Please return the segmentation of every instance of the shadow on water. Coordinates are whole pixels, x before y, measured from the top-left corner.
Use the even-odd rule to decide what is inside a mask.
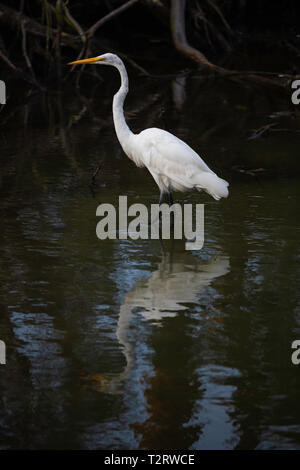
[[[105,71],[105,81],[79,93],[70,87],[59,92],[26,97],[25,104],[16,94],[2,116],[1,186],[0,337],[7,345],[7,364],[0,369],[0,448],[167,448],[172,449],[247,448],[300,448],[299,372],[291,363],[291,342],[300,335],[298,203],[299,199],[298,118],[286,94],[269,90],[251,89],[218,80],[206,81],[195,75],[182,75],[161,80],[136,78],[126,104],[128,121],[135,131],[155,125],[169,130],[190,143],[216,172],[230,181],[230,198],[216,202],[203,193],[176,194],[178,202],[205,203],[205,240],[203,250],[187,252],[180,243],[162,248],[158,240],[98,240],[95,233],[97,206],[103,202],[117,204],[118,195],[127,195],[130,202],[157,203],[158,191],[147,170],[137,168],[124,156],[115,137],[111,117],[111,98],[119,83],[113,71]],[[279,131],[270,130],[251,140],[254,131],[274,122]],[[98,168],[91,190],[92,176]]]

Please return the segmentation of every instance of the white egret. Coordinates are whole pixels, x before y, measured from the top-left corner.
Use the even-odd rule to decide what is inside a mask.
[[[138,134],[134,134],[129,128],[125,120],[123,107],[125,99],[129,89],[127,71],[121,59],[116,54],[106,53],[101,56],[73,61],[68,65],[85,64],[100,64],[115,66],[121,75],[121,86],[113,99],[113,119],[117,137],[126,155],[139,167],[146,166],[160,189],[160,202],[162,201],[164,193],[168,193],[170,202],[172,202],[172,190],[183,191],[195,188],[199,191],[204,190],[217,200],[228,195],[228,182],[220,178],[211,170],[197,153],[184,142],[167,131],[156,128],[151,128],[144,130]]]

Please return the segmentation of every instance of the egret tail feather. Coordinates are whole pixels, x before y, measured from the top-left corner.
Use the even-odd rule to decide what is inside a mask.
[[[198,191],[205,190],[209,194],[215,199],[218,200],[221,198],[227,198],[229,193],[228,188],[229,183],[225,180],[220,178],[214,173],[203,172],[199,177],[199,181],[197,182],[196,187]]]

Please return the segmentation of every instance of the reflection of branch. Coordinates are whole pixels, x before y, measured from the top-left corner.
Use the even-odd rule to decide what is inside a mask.
[[[221,124],[217,124],[204,131],[201,135],[197,140],[198,144],[200,142],[202,143],[212,138],[210,137],[217,132],[220,132],[223,128],[227,126],[228,122],[224,121],[223,120]]]
[[[100,19],[92,26],[87,30],[87,34],[89,37],[93,36],[98,29],[104,24],[112,18],[116,16],[127,9],[132,6],[140,0],[129,0],[124,4],[117,8]]]
[[[185,102],[186,98],[186,89],[185,91],[186,83],[186,77],[185,75],[181,75],[176,78],[172,82],[173,101],[177,110],[181,110]]]

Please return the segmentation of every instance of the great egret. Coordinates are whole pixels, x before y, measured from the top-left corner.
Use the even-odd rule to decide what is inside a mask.
[[[144,130],[138,134],[134,134],[129,128],[125,120],[123,108],[125,98],[129,89],[127,72],[123,62],[116,54],[106,53],[101,56],[73,61],[68,65],[87,64],[100,64],[115,66],[121,75],[121,86],[118,92],[113,97],[113,120],[118,139],[125,153],[139,167],[146,166],[160,189],[160,202],[162,202],[164,193],[168,193],[170,202],[172,202],[172,190],[182,191],[195,188],[199,191],[204,190],[217,200],[228,195],[228,182],[220,178],[211,170],[197,153],[184,142],[167,131],[156,128],[151,128]]]

